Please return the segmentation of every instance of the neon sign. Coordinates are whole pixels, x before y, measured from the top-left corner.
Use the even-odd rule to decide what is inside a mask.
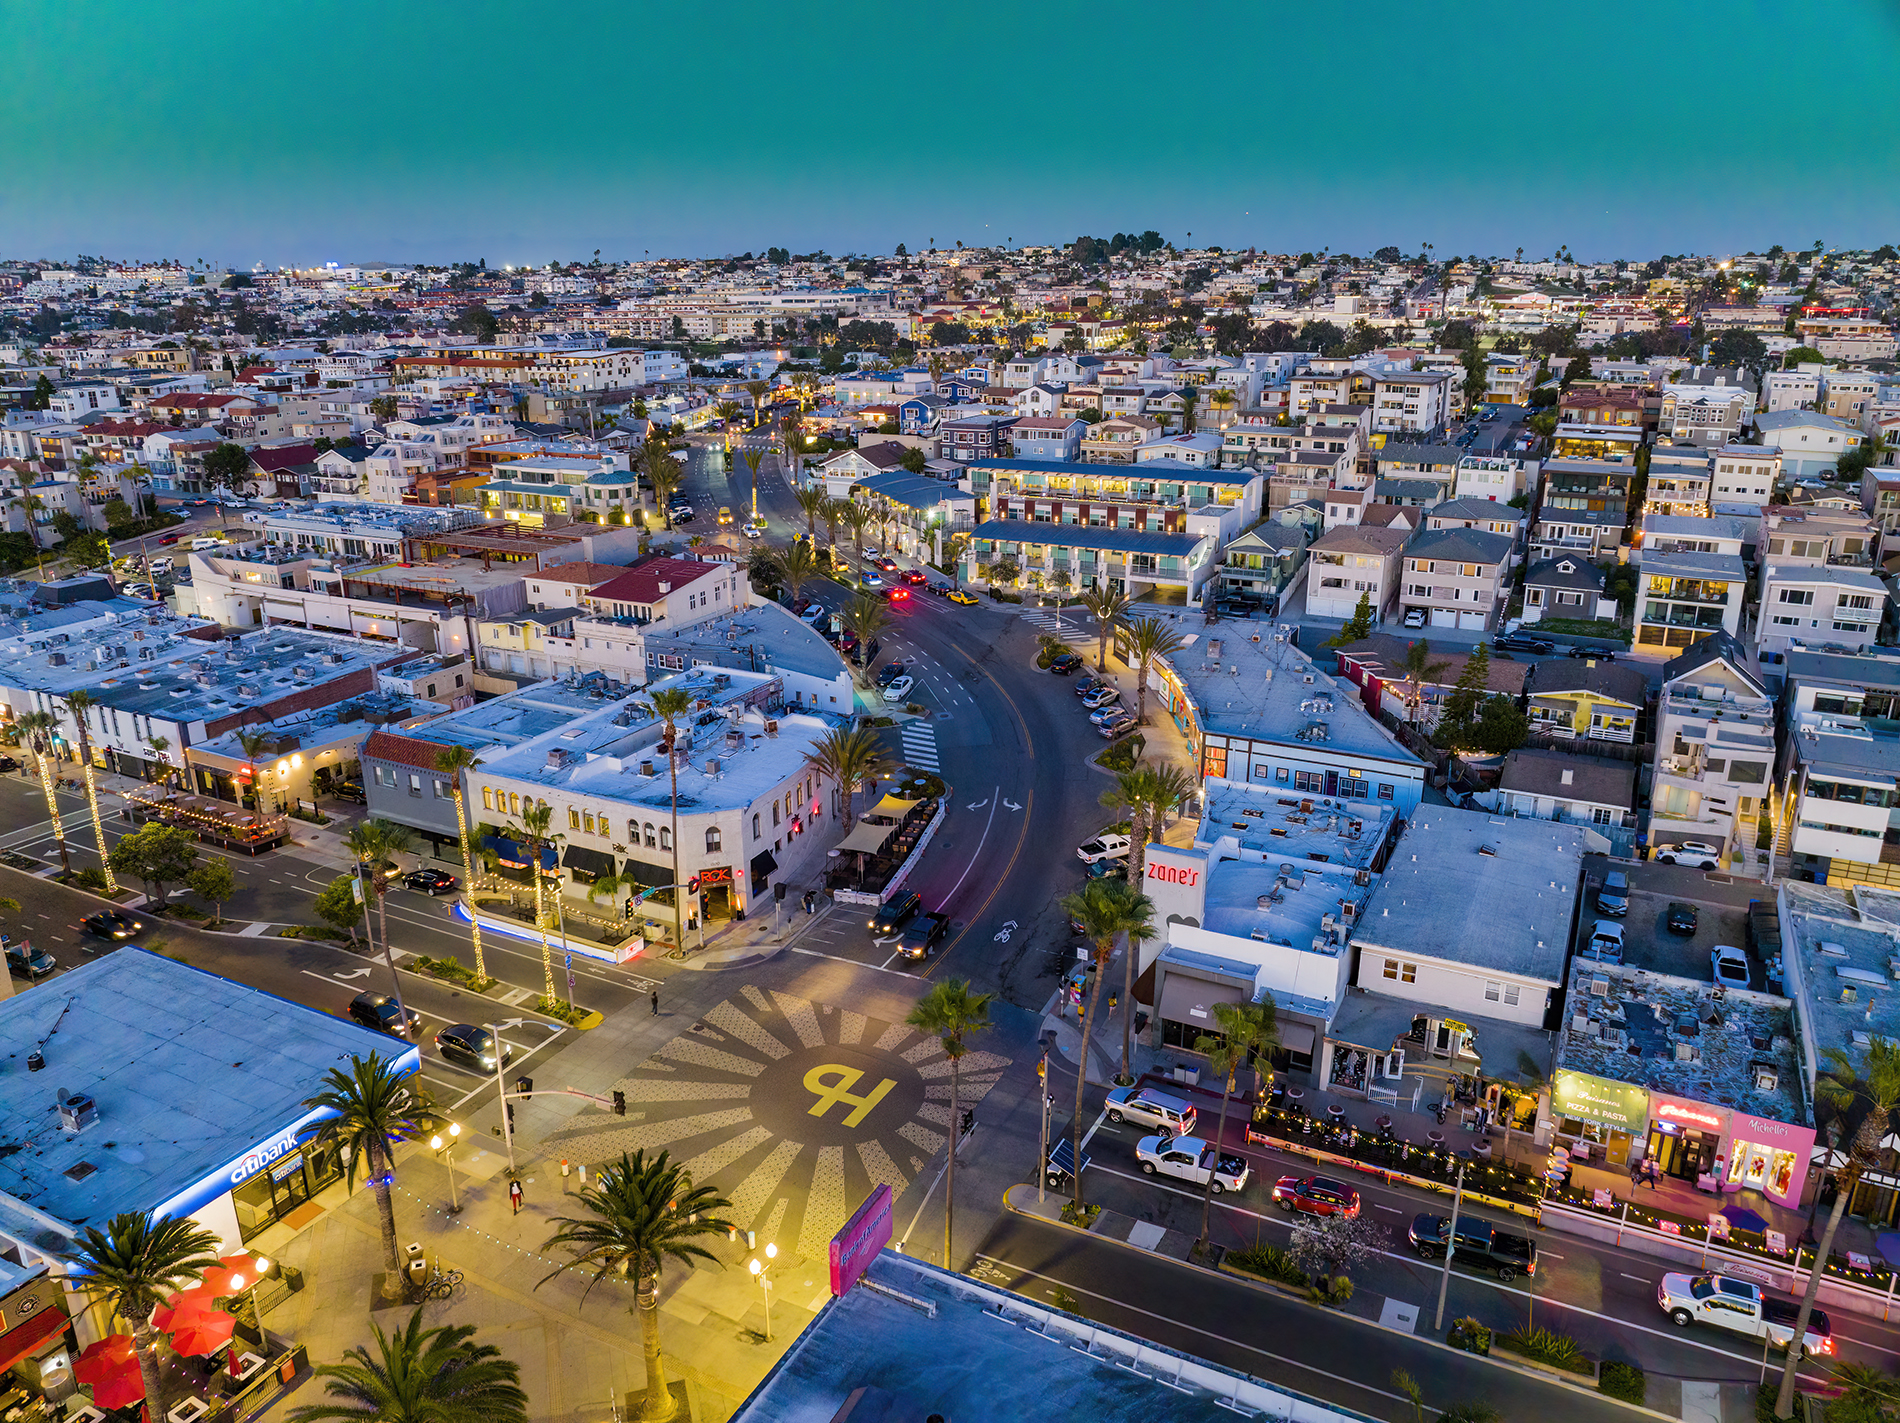
[[[1679,1103],[1665,1102],[1653,1106],[1654,1115],[1659,1118],[1703,1127],[1711,1131],[1721,1131],[1724,1124],[1721,1117],[1712,1111],[1703,1110]]]
[[[1147,878],[1163,882],[1193,887],[1198,881],[1200,870],[1163,864],[1150,860],[1147,865]]]

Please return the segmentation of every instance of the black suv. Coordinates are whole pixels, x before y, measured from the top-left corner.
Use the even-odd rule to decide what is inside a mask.
[[[920,896],[915,892],[905,892],[880,906],[876,913],[867,923],[874,937],[887,937],[895,934],[917,913],[921,906]]]
[[[106,911],[86,917],[80,926],[87,933],[94,936],[122,942],[135,936],[144,926],[142,921],[128,915],[113,911]]]
[[[1499,651],[1522,652],[1535,655],[1549,655],[1555,650],[1555,644],[1548,640],[1536,637],[1520,632],[1501,633],[1494,639],[1493,648]]]
[[[57,967],[56,959],[44,951],[35,949],[30,942],[16,942],[7,940],[4,949],[7,967],[10,972],[33,980],[37,980],[53,973]]]
[[[403,1023],[403,1011],[393,996],[381,992],[367,991],[357,995],[349,1005],[349,1016],[362,1026],[411,1041],[421,1025],[421,1015],[413,1010],[407,1010],[407,1024]]]
[[[447,1061],[479,1071],[491,1072],[495,1070],[495,1035],[486,1028],[468,1024],[454,1024],[441,1029],[436,1036],[435,1043],[440,1054]],[[505,1068],[513,1054],[503,1045],[501,1063]]]

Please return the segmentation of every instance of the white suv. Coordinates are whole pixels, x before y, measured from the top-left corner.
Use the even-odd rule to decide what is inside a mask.
[[[1718,847],[1707,842],[1688,840],[1681,842],[1657,847],[1654,856],[1655,860],[1663,863],[1688,865],[1707,870],[1720,868],[1721,851]]]
[[[1169,1136],[1184,1135],[1192,1132],[1196,1119],[1196,1109],[1191,1103],[1155,1089],[1144,1087],[1127,1087],[1112,1090],[1107,1096],[1105,1114],[1110,1122],[1119,1124],[1126,1120],[1152,1127]]]

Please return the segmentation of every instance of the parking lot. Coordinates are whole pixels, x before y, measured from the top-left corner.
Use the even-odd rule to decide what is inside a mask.
[[[1712,980],[1711,952],[1717,945],[1730,945],[1747,952],[1746,919],[1749,900],[1773,897],[1771,889],[1758,883],[1731,883],[1729,877],[1660,864],[1627,864],[1589,856],[1585,861],[1585,897],[1579,917],[1577,948],[1587,947],[1597,918],[1596,897],[1608,872],[1621,869],[1630,880],[1628,916],[1622,920],[1625,964],[1698,981]],[[1669,931],[1666,924],[1671,904],[1687,904],[1696,910],[1697,922],[1693,937]],[[1769,992],[1763,965],[1749,954],[1750,989]]]

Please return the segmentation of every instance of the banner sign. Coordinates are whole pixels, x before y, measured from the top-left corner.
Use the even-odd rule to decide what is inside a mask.
[[[858,1282],[872,1261],[891,1239],[894,1198],[888,1183],[879,1186],[830,1242],[830,1285],[833,1296],[843,1296]]]

